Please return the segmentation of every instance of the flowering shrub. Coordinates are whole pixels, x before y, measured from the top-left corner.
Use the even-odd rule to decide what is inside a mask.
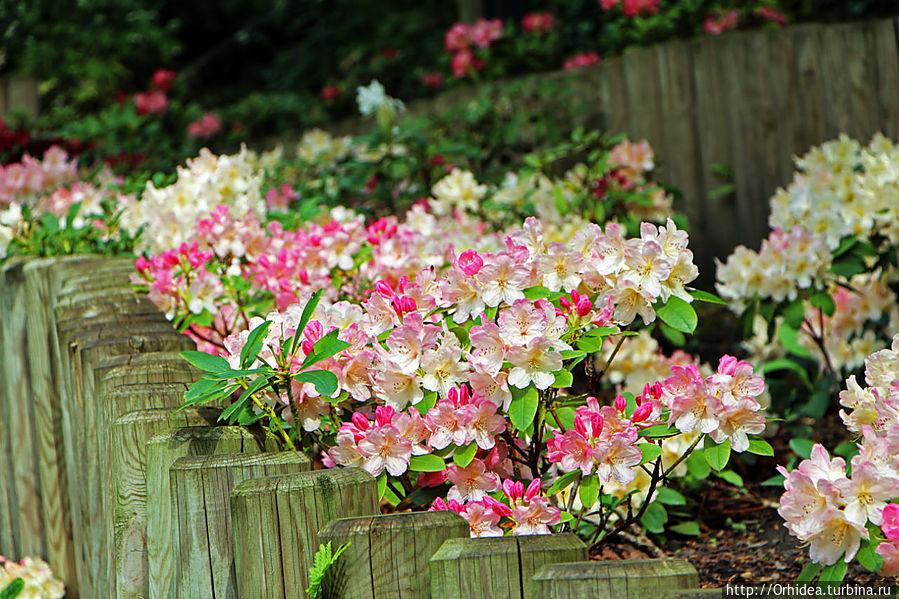
[[[0,597],[12,599],[17,597],[21,599],[61,599],[65,593],[65,588],[62,582],[53,578],[53,574],[48,564],[39,558],[26,557],[18,563],[0,556]]]
[[[751,337],[746,346],[756,364],[765,362],[767,371],[781,370],[799,377],[798,382],[807,388],[801,394],[811,398],[801,409],[807,415],[820,416],[831,404],[839,381],[862,366],[866,356],[887,345],[890,332],[899,329],[896,289],[897,275],[896,253],[899,240],[893,199],[899,182],[893,174],[899,153],[891,141],[878,134],[866,148],[844,136],[814,149],[795,162],[800,170],[786,189],[780,189],[771,199],[770,223],[773,230],[758,252],[739,246],[718,269],[718,291],[736,312],[743,314],[746,331]],[[783,409],[792,407],[785,389]]]
[[[779,511],[791,533],[809,546],[809,555],[813,563],[804,570],[801,578],[808,581],[821,572],[821,580],[841,581],[846,572],[846,565],[855,558],[867,569],[892,577],[899,575],[899,553],[896,546],[899,487],[899,465],[896,460],[897,405],[899,388],[899,335],[895,335],[890,348],[872,353],[865,361],[865,387],[860,386],[854,375],[846,379],[846,389],[840,393],[841,417],[848,431],[861,437],[856,445],[850,444],[846,457],[832,457],[824,446],[817,444],[811,449],[810,456],[791,471],[778,466],[785,479],[785,491],[780,501]]]
[[[696,294],[684,286],[697,276],[685,234],[670,221],[664,226],[642,225],[639,238],[625,238],[619,225],[587,225],[566,242],[549,240],[550,227],[533,218],[492,241],[492,251],[447,247],[442,257],[415,273],[365,279],[354,274],[351,256],[339,270],[344,286],[311,293],[314,282],[298,293],[311,299],[250,319],[248,328],[225,338],[217,356],[188,351],[184,356],[208,374],[185,395],[186,405],[239,395],[223,414],[230,422],[246,424],[266,418],[288,447],[320,452],[325,465],[359,465],[378,478],[381,494],[396,506],[425,506],[436,496],[432,509],[454,509],[469,521],[473,536],[546,533],[558,525],[599,536],[643,519],[663,477],[671,475],[704,438],[707,461],[721,471],[731,451],[769,451],[763,441],[749,439],[766,426],[757,398],[765,387],[747,363],[723,356],[716,373],[705,378],[694,365],[676,366],[637,395],[621,394],[608,406],[594,397],[561,393],[573,385],[573,368],[610,338],[622,343],[637,317],[647,324],[659,317],[678,329],[691,332],[697,322],[690,304]],[[368,267],[375,273],[388,255],[376,253],[394,237],[414,241],[414,233],[380,221],[367,229],[377,240]],[[345,223],[332,221],[313,247],[347,246]],[[214,252],[185,247],[169,262],[200,265]],[[616,495],[600,491],[632,484],[640,472],[648,473],[645,487]],[[418,207],[409,214],[431,231],[440,220]],[[663,456],[663,439],[689,438]],[[428,257],[428,252],[413,251],[395,261],[408,266],[413,256]],[[460,210],[444,229],[458,228]],[[138,266],[145,274],[153,268],[143,261]],[[636,492],[642,491],[642,502],[633,504]]]
[[[133,239],[118,227],[117,219],[123,203],[129,201],[128,196],[117,189],[118,183],[109,171],[101,171],[92,177],[79,170],[77,159],[70,159],[66,151],[57,146],[51,146],[39,160],[26,153],[21,161],[0,166],[0,261],[10,254],[48,255],[82,252],[118,252],[129,249]]]

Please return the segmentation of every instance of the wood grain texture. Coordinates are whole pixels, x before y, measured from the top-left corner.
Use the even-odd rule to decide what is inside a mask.
[[[562,562],[570,562],[587,559],[587,546],[574,535],[566,533],[554,535],[514,536],[472,539],[468,538],[452,539],[445,542],[430,561],[430,568],[433,599],[449,599],[455,597],[481,597],[493,599],[540,599],[544,597],[531,580],[541,566]]]
[[[177,519],[176,566],[177,593],[173,596],[177,599],[238,599],[234,562],[233,539],[231,517],[230,496],[236,485],[245,480],[280,474],[293,474],[311,469],[311,462],[304,454],[297,452],[283,452],[252,455],[245,454],[215,455],[179,458],[169,469],[172,501],[171,508]]]
[[[323,543],[332,542],[332,550],[347,542],[352,543],[341,558],[343,565],[330,577],[328,582],[335,597],[380,599],[393,598],[431,598],[431,573],[428,561],[447,539],[469,537],[469,528],[465,520],[450,510],[430,512],[404,513],[356,518],[345,518],[334,520],[319,532],[319,541]]]
[[[596,599],[642,599],[648,597],[659,597],[668,590],[696,588],[699,584],[697,572],[688,561],[680,559],[649,559],[639,560],[586,561],[574,563],[555,563],[546,565],[539,569],[533,577],[534,596],[549,599],[587,598]]]
[[[309,586],[308,572],[319,545],[319,530],[334,519],[378,514],[377,483],[373,477],[359,468],[338,468],[287,475],[248,480],[236,486],[231,496],[231,512],[234,529],[243,533],[234,537],[234,552],[237,578],[238,596],[262,599],[288,599]]]
[[[34,419],[34,403],[31,393],[27,341],[27,322],[23,267],[25,260],[13,259],[3,264],[0,282],[0,327],[3,331],[2,335],[0,385],[2,389],[2,416],[8,427],[7,455],[8,465],[7,501],[10,514],[10,529],[12,533],[12,555],[46,555],[41,486],[40,482],[37,438]]]
[[[272,433],[259,429],[220,426],[216,427],[191,427],[171,429],[153,436],[146,444],[147,544],[149,583],[149,598],[154,599],[171,599],[176,596],[176,559],[177,521],[173,509],[169,470],[176,460],[182,457],[234,453],[258,454],[263,452],[278,451],[279,443]]]
[[[176,412],[169,408],[155,408],[128,412],[116,420],[112,428],[112,474],[115,493],[114,534],[116,573],[116,596],[122,599],[146,599],[149,595],[149,583],[147,547],[147,511],[146,454],[147,442],[155,435],[173,428],[196,426],[214,426],[221,412],[218,408],[190,408]],[[116,391],[106,396],[108,400],[118,399],[131,405],[130,396],[150,396],[155,404],[174,405],[181,401],[184,389],[182,385],[152,385],[135,385],[133,389]]]

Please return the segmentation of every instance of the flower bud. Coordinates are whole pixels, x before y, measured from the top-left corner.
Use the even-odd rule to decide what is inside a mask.
[[[619,412],[624,412],[626,408],[627,404],[626,399],[622,395],[618,395],[614,401],[615,409]]]
[[[473,276],[477,274],[483,265],[483,260],[475,250],[467,250],[460,255],[457,260],[457,264],[461,271],[469,276]]]
[[[531,481],[524,494],[525,501],[529,501],[540,493],[541,486],[541,482],[540,478],[536,478]]]

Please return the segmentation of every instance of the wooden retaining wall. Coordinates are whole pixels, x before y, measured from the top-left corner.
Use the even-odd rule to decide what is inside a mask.
[[[19,76],[0,77],[0,117],[4,117],[16,110],[24,110],[29,116],[37,117],[39,106],[38,83],[33,77]]]
[[[45,259],[14,259],[0,266],[0,494],[0,554],[11,556],[42,555],[67,586],[67,598],[188,599],[287,599],[304,596],[313,555],[322,542],[353,543],[325,580],[325,586],[336,597],[451,599],[459,596],[522,599],[542,597],[606,597],[640,599],[671,589],[697,588],[697,572],[684,560],[587,562],[587,545],[572,535],[469,539],[466,521],[452,511],[379,515],[376,479],[359,468],[312,471],[310,460],[303,454],[281,451],[278,440],[269,430],[218,426],[219,408],[205,407],[175,412],[184,391],[199,375],[176,353],[191,344],[174,330],[150,302],[131,291],[128,281],[131,260],[77,256]]]
[[[810,147],[845,133],[866,143],[876,131],[896,139],[899,135],[899,55],[895,20],[885,19],[844,24],[806,24],[779,29],[738,32],[678,41],[633,50],[595,66],[528,77],[514,81],[533,91],[556,85],[558,96],[571,98],[570,126],[584,125],[627,134],[632,139],[647,139],[656,151],[657,179],[678,187],[684,195],[674,206],[688,215],[691,226],[691,242],[702,277],[713,279],[713,257],[725,258],[738,243],[757,248],[761,239],[767,236],[768,200],[778,187],[790,183],[794,169],[791,157],[804,154]],[[409,104],[409,114],[417,116],[435,115],[478,96],[478,88],[463,88]],[[726,183],[710,171],[714,164],[732,166],[735,193],[714,198],[712,192]],[[371,128],[371,122],[353,117],[330,127],[335,133],[355,133]],[[534,92],[511,97],[513,111],[517,102],[534,102]]]

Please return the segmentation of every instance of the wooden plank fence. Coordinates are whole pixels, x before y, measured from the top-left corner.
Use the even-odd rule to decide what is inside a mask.
[[[127,261],[83,256],[62,258],[11,260],[0,268],[0,458],[0,553],[10,556],[42,555],[67,585],[68,598],[189,599],[287,599],[300,596],[309,583],[308,571],[320,542],[353,543],[324,581],[337,596],[400,599],[457,597],[462,588],[472,597],[594,597],[596,589],[628,589],[609,596],[637,599],[656,591],[696,588],[696,571],[684,560],[588,562],[585,544],[572,535],[469,539],[467,523],[452,511],[378,515],[377,482],[360,468],[313,471],[306,455],[281,451],[277,438],[268,430],[217,426],[218,408],[204,407],[175,412],[184,391],[199,375],[176,354],[188,344],[149,302],[129,289]]]
[[[889,19],[841,24],[806,24],[779,29],[738,32],[671,42],[633,50],[595,66],[522,78],[526,90],[537,90],[549,83],[571,92],[571,127],[588,124],[650,142],[656,153],[656,178],[680,189],[684,195],[674,205],[689,216],[692,247],[704,281],[714,280],[714,257],[724,259],[738,243],[756,247],[767,234],[768,198],[793,178],[793,157],[844,132],[866,143],[876,131],[895,139],[899,134],[899,52],[897,48],[897,22]],[[435,115],[478,96],[477,87],[452,90],[435,97],[408,103],[411,116]],[[735,193],[717,196],[711,193],[726,183],[710,171],[714,164],[732,166]],[[336,133],[358,133],[372,126],[363,119],[351,118],[329,127]],[[532,102],[536,94],[522,93],[511,102]]]

